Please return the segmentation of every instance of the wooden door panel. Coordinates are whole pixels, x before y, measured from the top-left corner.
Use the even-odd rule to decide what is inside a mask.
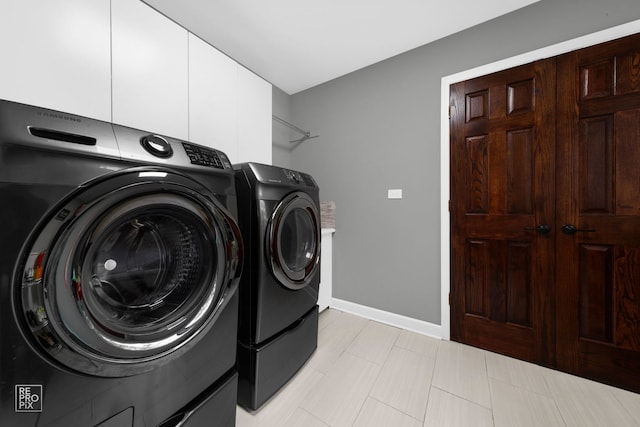
[[[579,162],[578,169],[584,178],[579,181],[580,189],[580,204],[579,209],[581,214],[594,213],[607,213],[612,212],[613,190],[613,116],[608,115],[580,119],[579,128]]]
[[[506,212],[509,214],[533,214],[533,169],[534,163],[533,150],[533,146],[535,135],[535,131],[533,127],[526,127],[528,128],[509,130],[506,134],[506,152],[505,154],[507,183],[505,196],[506,198]]]
[[[534,328],[533,309],[531,258],[534,249],[531,241],[500,239],[469,239],[466,246],[465,261],[467,266],[464,298],[466,303],[464,319],[465,334],[464,339],[466,343],[527,360],[534,360],[538,359],[537,332]]]
[[[512,241],[506,243],[506,273],[505,275],[506,293],[505,316],[504,321],[509,324],[529,328],[533,327],[533,299],[531,279],[534,273],[531,270],[534,245],[532,241]]]
[[[637,35],[631,37],[610,42],[577,51],[580,56],[579,74],[580,82],[580,101],[630,94],[640,93],[640,48],[629,42]],[[604,51],[610,49],[608,53]]]
[[[596,341],[622,349],[640,351],[640,304],[638,299],[640,292],[640,244],[634,247],[624,246],[596,245],[584,244],[579,247],[579,296],[580,328],[579,335],[581,339]]]
[[[465,254],[466,273],[465,286],[465,310],[466,314],[492,321],[531,328],[533,324],[531,274],[531,268],[533,252],[533,246],[531,241],[488,240],[468,239]]]
[[[637,243],[636,247],[624,247],[618,248],[614,266],[616,285],[615,293],[613,296],[615,317],[613,320],[616,324],[614,342],[618,348],[640,352],[640,248]],[[640,242],[637,238],[635,242]]]
[[[579,275],[578,281],[579,285],[579,337],[604,342],[611,342],[613,329],[613,299],[611,283],[613,270],[614,248],[607,245],[595,245],[583,244],[578,247],[579,255],[578,267]]]
[[[488,293],[489,273],[491,269],[490,262],[491,260],[489,247],[491,243],[487,240],[470,239],[466,241],[466,247],[464,253],[464,263],[466,266],[466,277],[464,293],[464,297],[465,307],[464,312],[469,315],[477,316],[483,318],[488,318],[487,297]]]
[[[558,252],[558,291],[557,332],[558,365],[561,369],[640,392],[640,49],[640,35],[626,38],[570,53],[558,58],[558,141],[564,142],[558,153],[558,186],[567,196],[558,199],[557,223],[571,223],[581,230],[574,234],[558,234],[556,245]]]
[[[488,164],[488,154],[489,140],[488,135],[475,135],[466,138],[465,143],[467,166],[467,173],[466,177],[469,188],[466,194],[466,212],[470,214],[487,214],[489,211],[489,189]]]
[[[636,216],[640,215],[640,109],[632,109],[620,111],[615,114],[616,131],[615,138],[615,147],[616,153],[614,166],[616,174],[627,178],[622,180],[616,180],[614,189],[616,196],[616,203],[615,208],[617,216]],[[627,183],[635,181],[636,185],[630,185]]]
[[[552,359],[553,336],[551,319],[553,306],[550,296],[553,280],[552,262],[554,241],[550,236],[535,231],[536,225],[553,223],[554,219],[554,134],[553,130],[555,97],[553,61],[541,61],[452,86],[451,148],[452,256],[453,263],[452,314],[452,338],[477,346],[539,363],[550,364]],[[550,194],[551,202],[545,200]]]

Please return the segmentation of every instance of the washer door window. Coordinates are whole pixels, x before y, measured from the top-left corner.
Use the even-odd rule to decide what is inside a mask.
[[[124,376],[146,371],[177,356],[198,341],[209,329],[237,285],[241,255],[241,239],[236,223],[208,191],[195,181],[173,172],[137,168],[120,173],[92,184],[68,198],[44,225],[28,253],[20,283],[20,297],[28,328],[40,346],[56,359],[72,369],[99,376]]]
[[[281,284],[290,289],[297,290],[302,288],[308,284],[319,267],[320,251],[320,237],[319,214],[315,203],[306,193],[296,192],[288,195],[277,205],[270,220],[268,228],[268,250],[272,272]]]

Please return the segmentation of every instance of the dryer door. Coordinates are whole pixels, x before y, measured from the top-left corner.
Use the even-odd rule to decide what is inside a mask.
[[[316,204],[310,196],[303,192],[294,192],[286,196],[275,208],[267,228],[267,251],[272,272],[282,285],[293,290],[301,289],[310,282],[319,267],[320,253],[320,218]]]
[[[178,173],[159,168],[134,168],[110,175],[81,188],[61,203],[42,224],[27,249],[17,279],[16,305],[24,314],[26,334],[36,346],[67,367],[88,374],[111,377],[131,375],[147,371],[180,355],[194,344],[210,329],[217,316],[237,287],[242,256],[241,237],[235,221],[209,191],[197,182]]]

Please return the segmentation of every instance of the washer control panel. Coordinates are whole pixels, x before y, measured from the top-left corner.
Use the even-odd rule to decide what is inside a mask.
[[[218,152],[214,150],[184,142],[182,144],[192,164],[197,165],[219,168],[220,169],[230,168],[231,164],[224,155],[220,156]]]

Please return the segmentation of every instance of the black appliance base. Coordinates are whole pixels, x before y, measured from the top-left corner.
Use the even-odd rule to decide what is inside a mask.
[[[238,351],[238,367],[239,371],[238,394],[238,404],[246,409],[253,411],[258,409],[287,383],[298,371],[310,357],[317,347],[318,329],[318,306],[315,306],[300,319],[273,338],[264,343],[249,345],[239,342]]]
[[[174,426],[189,427],[209,426],[214,427],[234,427],[236,419],[236,404],[238,377],[235,367],[187,406],[162,423],[157,427],[176,427]]]

